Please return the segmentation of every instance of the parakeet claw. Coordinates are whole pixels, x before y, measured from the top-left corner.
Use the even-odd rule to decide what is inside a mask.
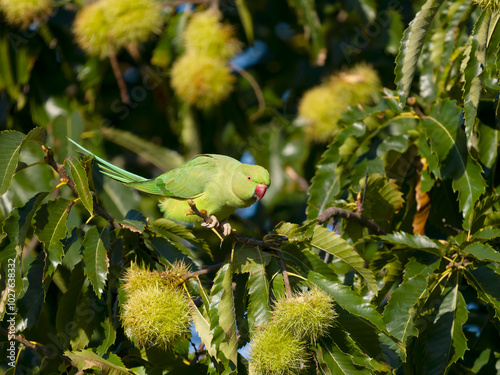
[[[222,229],[222,236],[225,237],[229,236],[232,232],[233,231],[231,226],[229,222],[224,220],[225,221],[219,222],[219,221],[215,215],[210,215],[208,218],[207,222],[202,222],[201,225],[206,228],[209,229],[217,228],[221,227]]]
[[[207,221],[201,223],[202,226],[208,229],[216,228],[220,225],[218,220],[216,216],[214,215],[210,215]]]
[[[221,228],[222,226],[223,237],[229,236],[232,232],[233,230],[229,222],[227,221],[224,221],[220,222],[220,224]]]

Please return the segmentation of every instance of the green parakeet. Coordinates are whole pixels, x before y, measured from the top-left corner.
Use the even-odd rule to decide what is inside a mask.
[[[161,196],[159,206],[165,217],[178,222],[194,222],[200,219],[195,215],[185,215],[191,210],[187,200],[192,199],[199,210],[206,210],[207,214],[213,221],[209,224],[201,224],[210,228],[219,225],[218,219],[225,219],[238,208],[245,208],[262,199],[270,183],[269,172],[261,166],[244,164],[228,156],[213,154],[204,154],[196,156],[183,165],[152,179],[147,179],[121,169],[98,157],[70,139],[71,142],[83,152],[94,157],[102,173],[115,180],[141,191],[151,194]],[[231,227],[227,221],[221,223],[225,236],[231,233]]]

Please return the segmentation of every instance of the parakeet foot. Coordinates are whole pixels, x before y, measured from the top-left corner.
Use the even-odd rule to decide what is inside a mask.
[[[226,237],[232,233],[232,228],[229,222],[224,220],[225,221],[219,222],[219,221],[215,215],[211,215],[208,217],[209,221],[210,222],[202,222],[201,225],[206,228],[209,229],[222,227],[222,237]]]
[[[220,225],[219,221],[215,215],[210,215],[207,221],[201,223],[202,226],[208,229],[216,228]]]
[[[218,224],[222,227],[223,237],[225,237],[229,236],[232,232],[233,230],[229,222],[227,221],[223,221]]]

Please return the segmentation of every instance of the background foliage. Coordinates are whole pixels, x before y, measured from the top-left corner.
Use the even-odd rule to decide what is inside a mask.
[[[138,43],[126,45],[110,57],[86,55],[74,41],[73,21],[84,5],[82,1],[56,1],[51,14],[26,25],[0,21],[0,122],[4,130],[0,135],[1,297],[2,333],[7,334],[9,311],[8,261],[15,261],[15,324],[17,352],[14,368],[3,363],[10,341],[1,340],[2,371],[11,374],[95,372],[151,374],[248,372],[248,346],[258,327],[270,319],[275,298],[285,293],[282,258],[294,291],[315,285],[333,297],[338,317],[326,336],[309,346],[304,373],[347,374],[393,373],[404,374],[490,374],[500,371],[500,283],[498,242],[500,223],[497,170],[500,15],[492,5],[483,10],[470,0],[401,2],[397,1],[233,1],[196,2],[196,6],[158,1],[164,23],[159,33]],[[107,179],[91,168],[90,159],[78,157],[67,136],[132,172],[149,177],[178,166],[197,153],[220,153],[256,162],[270,170],[272,185],[261,203],[230,218],[237,233],[256,240],[244,243],[242,237],[226,239],[222,244],[211,231],[183,226],[162,219],[155,200]],[[126,336],[120,320],[118,289],[125,269],[135,262],[163,272],[181,259],[194,270],[212,270],[185,283],[198,308],[193,313],[193,338],[165,352],[155,346],[138,347]],[[219,8],[224,22],[232,25],[243,49],[229,60],[236,83],[225,101],[204,110],[184,102],[170,88],[172,66],[185,52],[182,34],[191,16],[209,6]],[[310,121],[296,114],[305,92],[363,61],[377,70],[383,89],[374,92],[370,102],[345,106],[328,139],[319,140],[306,136]],[[118,87],[121,73],[130,103],[124,104],[124,90]]]

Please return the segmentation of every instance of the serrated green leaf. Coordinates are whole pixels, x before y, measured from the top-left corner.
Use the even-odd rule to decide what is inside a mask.
[[[442,298],[442,301],[437,310],[437,313],[428,324],[419,336],[417,341],[414,346],[415,350],[411,355],[415,370],[415,373],[422,374],[438,375],[446,373],[446,369],[461,358],[467,349],[467,341],[462,328],[468,317],[468,313],[465,301],[459,290],[459,285],[455,284]]]
[[[129,210],[126,215],[124,219],[119,222],[124,225],[127,228],[133,231],[133,232],[142,233],[146,226],[147,220],[145,216],[140,212],[136,210]]]
[[[114,343],[116,339],[116,331],[114,326],[109,317],[102,321],[100,325],[103,329],[104,340],[103,341],[96,350],[97,354],[101,356],[105,354],[108,350]]]
[[[46,294],[45,288],[50,282],[50,277],[44,278],[44,260],[45,256],[43,252],[40,252],[36,258],[31,264],[27,275],[28,283],[28,287],[22,298],[16,301],[17,314],[16,325],[16,332],[21,332],[32,327],[36,323],[44,305],[45,294]]]
[[[96,354],[91,349],[85,349],[78,351],[65,351],[64,355],[71,359],[76,365],[78,369],[82,371],[96,367],[103,374],[111,375],[132,374],[123,364],[118,356],[111,354],[107,360]]]
[[[469,284],[475,289],[478,294],[479,299],[491,306],[495,312],[495,318],[500,319],[500,277],[499,273],[494,271],[493,267],[497,268],[496,266],[488,265],[480,266],[473,270],[464,272]]]
[[[66,237],[67,228],[68,210],[69,200],[63,198],[59,198],[48,202],[42,205],[37,212],[35,218],[35,233],[38,238],[44,245],[44,249],[48,257],[49,265],[47,272],[48,274],[52,274],[61,262],[64,255],[63,245],[60,241]]]
[[[225,357],[231,361],[236,365],[238,353],[237,350],[236,324],[233,295],[232,286],[232,272],[230,263],[227,263],[220,268],[214,280],[210,295],[210,307],[209,314],[211,323],[210,326],[210,332],[213,336],[212,344],[223,353]]]
[[[430,141],[433,152],[437,155],[440,163],[441,176],[444,178],[450,176],[453,180],[453,189],[459,193],[459,207],[463,214],[464,220],[464,229],[470,229],[469,217],[477,200],[485,190],[486,185],[482,175],[482,168],[469,156],[466,145],[465,134],[460,125],[462,114],[461,109],[457,107],[454,101],[447,100],[439,103],[432,107],[431,114],[422,121],[422,124]]]
[[[93,216],[93,198],[89,188],[89,183],[85,169],[82,165],[79,160],[66,159],[66,162],[69,164],[71,177],[74,183],[80,199],[82,203],[89,213]]]
[[[152,231],[172,241],[176,247],[179,239],[184,239],[208,254],[212,257],[211,249],[206,242],[202,239],[196,237],[191,230],[184,226],[164,218],[160,218],[151,223],[148,228]],[[192,256],[191,252],[189,252],[189,256]]]
[[[500,262],[500,253],[487,244],[477,243],[478,242],[471,244],[462,250],[465,254],[471,255],[478,259],[483,261],[487,261]]]
[[[418,235],[412,235],[402,231],[400,232],[395,232],[391,234],[379,236],[380,240],[390,244],[403,246],[428,252],[439,255],[441,253],[440,249],[443,247],[436,241],[432,240],[426,236]]]
[[[423,298],[428,294],[426,277],[420,275],[416,275],[412,277],[404,280],[391,294],[389,302],[384,311],[383,317],[387,326],[387,330],[405,344],[410,336],[418,336],[418,331],[415,326],[414,321],[414,313],[413,308],[421,298]]]
[[[319,356],[321,360],[325,362],[329,369],[331,374],[340,375],[352,375],[350,374],[359,375],[369,375],[373,373],[373,372],[366,368],[361,368],[353,363],[353,357],[349,354],[344,353],[335,343],[331,343],[333,344],[328,346],[324,345],[319,349]]]
[[[400,100],[400,107],[403,108],[406,104],[406,99],[409,93],[412,81],[417,68],[417,63],[427,34],[433,19],[444,0],[427,0],[415,17],[410,23],[403,35],[400,46],[399,52],[396,58],[395,79],[397,90]]]
[[[77,327],[74,327],[75,315],[78,314],[78,303],[82,291],[82,287],[85,281],[85,277],[83,273],[83,263],[79,262],[72,271],[68,289],[60,299],[57,305],[56,324],[57,332],[61,335],[60,339],[63,347],[69,345],[70,340],[75,338]],[[67,328],[71,326],[71,330]]]
[[[332,143],[328,149],[324,152],[320,161],[316,166],[316,173],[312,180],[311,185],[308,191],[307,214],[308,219],[316,218],[319,215],[327,208],[327,204],[331,202],[340,192],[340,182],[335,173],[337,167],[340,160],[341,159],[337,148]]]
[[[494,239],[500,237],[500,228],[489,226],[485,226],[487,227],[482,228],[475,233],[471,238],[472,239],[489,240]]]
[[[463,93],[465,121],[465,131],[467,138],[467,143],[470,149],[475,142],[474,137],[476,115],[482,91],[482,76],[486,66],[486,56],[488,35],[488,31],[491,18],[491,12],[483,10],[476,22],[472,33],[469,38],[460,70],[464,72],[464,84],[462,88]]]
[[[19,159],[19,155],[23,140],[24,140],[25,136],[24,134],[16,131],[4,131],[0,133],[0,195],[3,195],[8,189],[10,185],[10,182],[16,170]]]
[[[397,186],[392,181],[388,181],[387,178],[378,174],[371,174],[368,178],[363,214],[365,216],[376,222],[384,231],[389,231],[394,213],[403,205],[404,201],[402,194]],[[366,182],[366,178],[363,178],[360,182],[360,189],[363,190]]]
[[[201,313],[192,300],[190,298],[189,302],[191,306],[191,314],[193,321],[193,323],[200,337],[201,341],[205,346],[210,356],[212,356],[215,360],[217,357],[217,350],[213,344],[212,346],[213,336],[210,329],[210,324]]]
[[[256,261],[257,262],[252,261],[249,271],[249,276],[247,284],[249,298],[248,309],[247,307],[248,321],[250,330],[253,331],[256,327],[260,326],[268,321],[270,317],[269,296],[269,283],[266,274],[266,260]]]
[[[322,275],[311,270],[308,275],[308,280],[322,289],[333,297],[335,302],[336,303],[353,315],[366,321],[370,325],[376,328],[380,332],[387,333],[386,325],[380,314],[376,310],[374,306],[353,291],[348,287],[337,282],[333,282]]]
[[[345,241],[342,237],[327,229],[319,225],[315,225],[313,235],[310,241],[311,246],[333,255],[337,257],[350,266],[363,277],[368,287],[375,295],[378,293],[376,280],[371,270],[363,268],[365,262],[363,258],[349,245]]]
[[[478,132],[479,138],[479,142],[477,148],[479,159],[482,164],[487,168],[492,168],[494,164],[497,160],[498,154],[498,146],[500,142],[500,131],[497,127],[493,127],[486,125],[481,121],[479,120]]]
[[[84,271],[85,276],[89,279],[97,296],[100,298],[106,283],[109,264],[106,247],[103,239],[99,233],[97,227],[94,226],[88,230],[82,242],[84,248],[83,253],[83,260],[85,264]]]

